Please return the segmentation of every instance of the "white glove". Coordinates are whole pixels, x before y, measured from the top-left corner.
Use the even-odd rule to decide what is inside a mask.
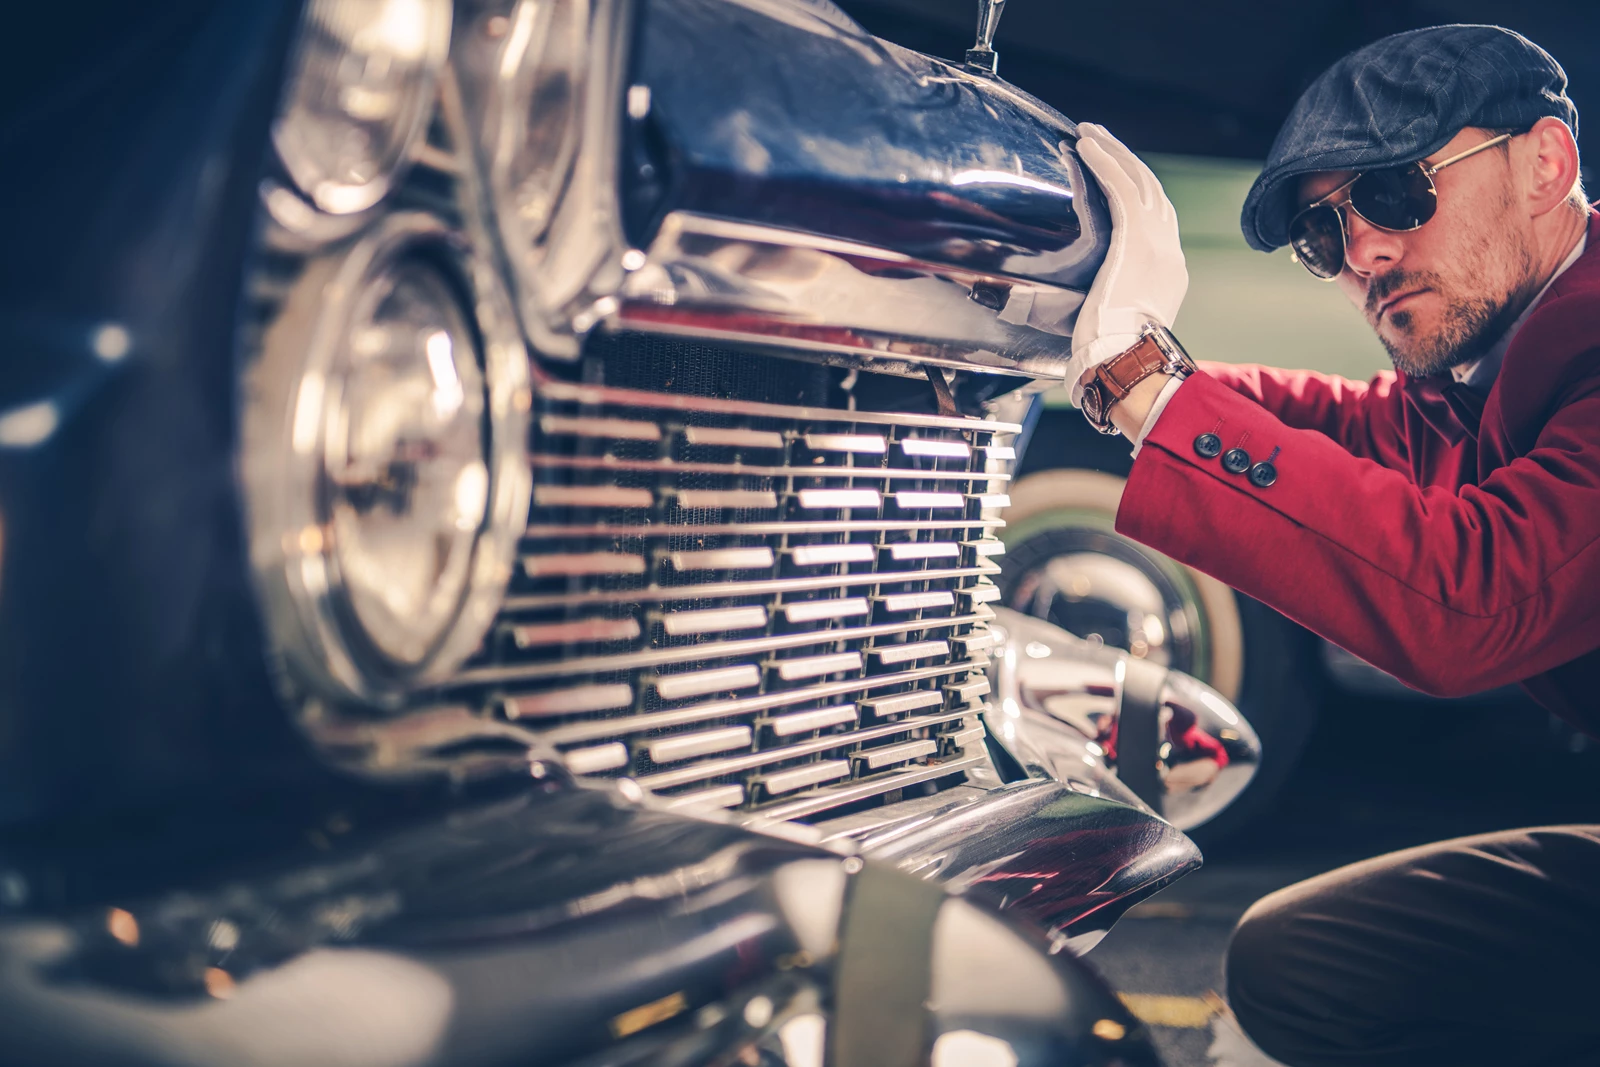
[[[1081,400],[1081,380],[1089,370],[1135,345],[1143,326],[1153,323],[1170,328],[1186,294],[1188,278],[1175,211],[1152,171],[1103,127],[1080,122],[1078,152],[1083,163],[1094,174],[1107,198],[1111,219],[1109,251],[1080,310],[1072,335],[1072,354],[1065,377],[1075,405]]]

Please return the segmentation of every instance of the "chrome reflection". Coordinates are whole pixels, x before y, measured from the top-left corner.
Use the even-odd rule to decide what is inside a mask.
[[[1095,646],[1045,622],[1006,608],[997,608],[991,628],[1004,636],[991,655],[991,680],[1000,722],[991,722],[991,732],[1002,742],[1025,742],[1029,715],[1047,719],[1046,734],[1055,724],[1069,726],[1082,745],[1059,746],[1034,762],[1053,777],[1070,782],[1074,776],[1091,781],[1110,769],[1148,805],[1179,829],[1190,830],[1212,819],[1236,799],[1250,783],[1260,762],[1260,746],[1254,730],[1234,706],[1210,687],[1189,676],[1134,660],[1122,652]],[[1124,699],[1140,685],[1159,686],[1154,733],[1125,728],[1122,720]],[[1127,752],[1132,738],[1151,737],[1153,752]],[[1154,763],[1155,775],[1143,774],[1146,759]]]
[[[1040,567],[1025,572],[1015,583],[1011,600],[1016,607],[1030,615],[1050,621],[1093,644],[1104,644],[1164,667],[1186,668],[1193,659],[1194,634],[1198,627],[1198,611],[1186,599],[1168,594],[1151,574],[1133,563],[1099,552],[1085,550],[1052,556]]]
[[[735,342],[781,345],[848,366],[869,359],[874,370],[917,375],[928,364],[1058,379],[1070,351],[1060,335],[1083,301],[1082,292],[927,261],[875,246],[687,212],[667,215],[641,267],[629,276],[609,324],[630,330],[716,338]]]

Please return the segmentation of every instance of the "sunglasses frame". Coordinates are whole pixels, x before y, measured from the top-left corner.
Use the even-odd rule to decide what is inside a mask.
[[[1352,202],[1349,191],[1368,172],[1358,172],[1355,176],[1315,201],[1302,207],[1291,219],[1288,230],[1292,233],[1297,222],[1309,212],[1322,207],[1331,207],[1338,218],[1341,249],[1339,270],[1327,276],[1317,273],[1294,252],[1291,242],[1291,259],[1300,264],[1315,278],[1321,281],[1335,281],[1343,271],[1348,251],[1348,221],[1343,212],[1346,208],[1374,227],[1389,232],[1411,232],[1421,228],[1432,216],[1412,227],[1396,228],[1381,226],[1364,216]],[[1417,168],[1436,198],[1437,190],[1432,178],[1441,170],[1497,145],[1507,142],[1517,133],[1501,133],[1430,166],[1419,160],[1404,166]]]

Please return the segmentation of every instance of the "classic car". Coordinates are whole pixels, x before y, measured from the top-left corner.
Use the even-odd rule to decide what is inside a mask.
[[[1073,123],[995,76],[993,3],[964,62],[944,62],[879,40],[818,0],[241,0],[75,12],[84,33],[42,34],[34,97],[0,125],[12,217],[0,307],[0,804],[0,1061],[121,1063],[1154,1063],[1142,1028],[1078,959],[1123,911],[1199,865],[1187,830],[1214,816],[1250,784],[1260,745],[1238,710],[1204,682],[994,606],[1016,411],[1063,373],[1071,317],[1106,250],[1106,207],[1076,161]]]

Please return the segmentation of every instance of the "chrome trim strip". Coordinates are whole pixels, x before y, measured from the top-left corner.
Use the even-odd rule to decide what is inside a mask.
[[[806,687],[658,712],[560,725],[540,732],[539,736],[550,744],[570,744],[751,713],[838,696],[862,693],[890,686],[964,673],[981,668],[973,663],[955,663]]]
[[[568,456],[542,452],[529,454],[528,459],[536,470],[594,470],[657,473],[689,473],[775,477],[799,477],[928,480],[985,482],[1010,480],[1008,474],[977,471],[837,466],[829,465],[807,466],[757,465],[734,463],[689,462],[672,459],[624,459],[607,456]]]
[[[898,561],[937,558],[954,558],[960,555],[959,544],[954,542],[896,542],[883,546],[889,553],[892,558]]]
[[[659,441],[663,435],[657,423],[611,417],[567,416],[548,414],[540,417],[539,428],[543,434],[551,436],[570,436],[649,441]]]
[[[956,748],[964,748],[971,744],[982,740],[986,735],[986,730],[983,724],[980,722],[974,726],[952,734],[943,736],[948,737],[953,741]]]
[[[981,676],[975,679],[962,683],[943,686],[943,691],[951,697],[959,704],[970,704],[977,698],[990,694],[991,686],[989,679],[985,676]]]
[[[535,484],[533,491],[534,506],[543,507],[649,507],[654,503],[654,494],[648,489],[623,487],[612,485],[567,485]]]
[[[448,683],[450,688],[589,673],[598,673],[638,667],[662,666],[696,660],[719,659],[817,644],[866,639],[934,629],[944,629],[978,623],[977,617],[968,615],[930,620],[916,620],[871,626],[773,636],[641,651],[610,656],[588,656],[551,663],[517,664],[481,667],[461,672]],[[881,662],[892,663],[933,654],[948,654],[948,641],[929,641],[914,645],[892,645],[870,650],[874,656],[886,654],[899,658],[884,658]],[[915,655],[902,655],[910,650],[924,650]]]
[[[961,546],[970,550],[977,556],[990,557],[1005,554],[1005,543],[997,538],[985,538],[978,540],[961,542]]]
[[[908,456],[943,458],[968,458],[971,454],[971,447],[963,442],[932,439],[906,438],[898,442],[901,449]]]
[[[792,406],[739,400],[658,393],[641,390],[571,382],[554,378],[535,365],[535,392],[546,400],[571,402],[581,405],[605,405],[644,409],[717,413],[748,417],[767,417],[800,422],[868,423],[1016,434],[1022,430],[1021,425],[981,419],[870,411],[842,411],[834,409]]]
[[[684,428],[683,434],[687,443],[697,445],[780,449],[784,447],[784,437],[780,432],[748,429],[704,427],[691,425]]]
[[[711,777],[749,770],[769,764],[849,746],[961,719],[968,713],[964,711],[895,721],[886,725],[828,735],[809,741],[732,758],[707,761],[639,778],[638,782],[641,786],[652,789],[668,788]]]
[[[744,523],[664,525],[553,524],[529,525],[523,534],[524,539],[583,537],[636,537],[643,538],[711,535],[720,534],[817,534],[858,532],[960,530],[976,527],[994,529],[1006,526],[1004,519],[987,517],[972,519],[885,520],[810,520],[787,522],[768,521]]]
[[[541,646],[637,639],[642,631],[635,618],[603,619],[582,619],[551,623],[513,626],[511,632],[517,646],[524,649]]]
[[[630,708],[634,700],[634,690],[627,682],[597,685],[586,685],[534,694],[506,697],[501,702],[502,712],[510,719],[518,719]],[[608,736],[614,731],[595,736]]]
[[[683,571],[736,570],[766,569],[773,566],[775,560],[771,547],[764,546],[726,548],[701,551],[671,552],[669,558],[675,570]]]
[[[818,762],[753,778],[751,784],[760,786],[767,795],[776,795],[794,791],[804,787],[847,776],[851,770],[849,760],[833,760]]]
[[[681,810],[701,808],[708,809],[719,809],[736,807],[744,802],[746,792],[742,784],[730,784],[678,795],[659,798],[669,810]]]
[[[692,734],[678,735],[651,742],[646,749],[650,759],[655,763],[660,764],[747,747],[752,743],[753,733],[751,726],[742,725]]]
[[[866,598],[831,598],[820,600],[795,602],[778,605],[778,609],[789,623],[800,623],[867,615],[870,609]]]
[[[882,497],[876,489],[801,489],[795,494],[798,499],[800,507],[808,509],[844,509],[877,508],[882,506]]]
[[[1059,321],[1082,305],[1083,293],[1042,280],[1020,277],[1004,270],[1011,257],[1001,252],[982,266],[948,261],[969,255],[949,249],[930,258],[912,256],[873,244],[680,209],[666,213],[646,250],[648,267],[625,279],[610,324],[621,328],[815,352],[833,362],[910,374],[930,364],[1059,381],[1065,373],[1069,347],[1062,336],[1040,329],[1035,320]],[[999,300],[973,298],[984,289],[1009,294]],[[972,204],[973,218],[989,212]],[[986,261],[998,248],[980,253]]]
[[[797,658],[769,660],[766,665],[785,681],[802,680],[860,668],[864,665],[861,654],[855,651]]]
[[[1001,599],[1002,593],[998,586],[988,583],[957,590],[957,595],[969,611],[980,605],[990,603]]]
[[[586,748],[581,748],[567,751],[563,756],[563,760],[568,770],[574,774],[588,774],[625,767],[629,761],[629,755],[626,746],[618,742]]]
[[[522,555],[518,563],[529,578],[583,576],[614,574],[643,574],[646,568],[644,559],[641,555],[606,552]],[[516,598],[506,598],[508,604]]]
[[[662,625],[666,633],[672,636],[680,636],[704,633],[746,630],[765,626],[769,620],[766,607],[751,606],[675,612],[661,616]]]
[[[1014,446],[1008,445],[989,445],[982,447],[988,459],[993,460],[1016,460],[1016,454]]]
[[[820,434],[816,433],[807,433],[802,436],[805,446],[814,451],[874,454],[885,454],[887,450],[887,439],[880,435],[860,435],[837,433]]]
[[[678,489],[675,494],[679,508],[692,509],[767,509],[776,508],[778,503],[777,494],[771,490],[691,490]]]
[[[981,509],[1003,509],[1010,506],[1011,500],[1008,494],[980,494],[974,495],[968,498],[978,502]]]
[[[507,597],[504,611],[528,611],[556,607],[605,603],[649,603],[683,599],[746,596],[880,585],[905,582],[980,577],[998,572],[998,566],[837,575],[797,578],[767,579],[744,582],[725,582],[650,588],[639,590],[596,590],[567,594],[532,594]],[[615,557],[607,552],[598,555]]]
[[[891,494],[897,506],[904,509],[931,509],[960,508],[966,505],[962,494],[924,491],[903,491]]]
[[[808,545],[796,546],[788,550],[792,562],[798,566],[811,566],[842,563],[869,562],[875,558],[877,550],[875,545],[858,543],[831,545]]]
[[[795,819],[924,782],[961,772],[985,762],[987,755],[975,755],[926,766],[886,772],[884,776],[833,789],[819,790],[815,794],[780,805],[763,809],[749,821],[758,819],[782,821]]]
[[[896,763],[903,763],[921,756],[931,754],[938,750],[938,742],[930,739],[919,739],[895,745],[869,749],[851,754],[851,759],[864,764],[871,770],[879,770]]]
[[[763,724],[777,736],[786,737],[844,723],[854,723],[858,721],[858,712],[856,703],[805,711],[770,718]]]
[[[910,711],[926,707],[943,705],[946,693],[937,689],[932,690],[918,690],[910,693],[896,694],[869,700],[860,700],[859,705],[862,710],[878,718]]]
[[[661,698],[670,700],[702,695],[713,692],[738,690],[758,685],[760,681],[760,670],[755,664],[742,664],[728,667],[669,675],[657,675],[651,682]]]
[[[871,649],[868,652],[882,664],[892,664],[918,660],[935,655],[948,655],[950,651],[950,642],[943,640],[937,640],[885,646]]]
[[[930,608],[954,606],[954,593],[946,590],[928,592],[884,595],[874,599],[886,611],[893,613]]]
[[[992,631],[984,629],[974,631],[968,635],[951,638],[951,643],[958,655],[964,657],[972,653],[990,648],[1000,643],[1000,636]]]

